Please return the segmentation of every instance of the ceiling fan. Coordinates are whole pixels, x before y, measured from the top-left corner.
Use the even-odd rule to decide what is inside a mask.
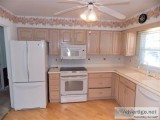
[[[67,9],[54,13],[54,15],[58,15],[68,12],[78,9],[87,7],[87,11],[86,9],[80,16],[83,20],[88,21],[96,21],[97,19],[96,12],[95,14],[94,8],[95,8],[100,11],[104,13],[112,16],[116,18],[121,19],[121,20],[126,18],[126,16],[116,11],[105,6],[105,5],[114,4],[118,4],[127,3],[131,1],[129,0],[116,0],[118,1],[114,0],[115,1],[111,0],[104,4],[98,2],[98,0],[64,0],[66,1],[61,1],[57,3],[64,3],[75,4],[79,4],[81,5],[77,6]]]

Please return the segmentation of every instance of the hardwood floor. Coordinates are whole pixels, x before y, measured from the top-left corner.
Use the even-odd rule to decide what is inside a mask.
[[[91,101],[79,103],[69,103],[65,104],[55,103],[49,103],[47,107],[47,109],[39,109],[31,110],[17,111],[11,110],[4,120],[114,120],[114,107],[116,107],[119,105],[113,100],[98,100],[96,101]]]

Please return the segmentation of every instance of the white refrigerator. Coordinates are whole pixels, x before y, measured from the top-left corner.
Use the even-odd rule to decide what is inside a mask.
[[[29,109],[38,108],[46,108],[47,102],[47,80],[48,60],[48,52],[47,43],[44,41],[11,41],[11,64],[12,72],[13,92],[13,105],[15,110]]]

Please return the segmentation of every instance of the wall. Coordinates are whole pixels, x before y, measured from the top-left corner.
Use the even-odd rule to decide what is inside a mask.
[[[6,68],[7,67],[6,56],[5,44],[4,37],[4,31],[3,27],[0,26],[0,56],[1,66],[2,68]]]
[[[86,56],[88,57],[84,60],[61,60],[59,56],[51,56],[50,54],[49,59],[49,67],[54,67],[69,66],[76,67],[74,66],[78,67],[82,66],[87,67],[107,67],[122,66],[124,65],[124,61],[125,57],[121,56],[99,56],[101,55],[97,56]]]
[[[11,21],[7,19],[0,17],[0,26],[3,26],[4,28],[5,41],[6,53],[7,62],[8,74],[9,83],[10,91],[11,105],[13,108],[13,96],[11,95],[13,95],[12,91],[13,93],[12,88],[12,82],[11,77],[12,79],[11,74],[11,65],[10,61],[11,63],[10,58],[10,40],[16,40],[17,38],[17,32],[16,32],[17,30],[15,24]]]

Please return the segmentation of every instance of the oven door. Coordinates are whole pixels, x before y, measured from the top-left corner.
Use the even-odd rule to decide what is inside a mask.
[[[69,77],[61,77],[61,95],[71,95],[86,94],[87,92],[87,76],[75,76],[71,77],[71,76]]]

